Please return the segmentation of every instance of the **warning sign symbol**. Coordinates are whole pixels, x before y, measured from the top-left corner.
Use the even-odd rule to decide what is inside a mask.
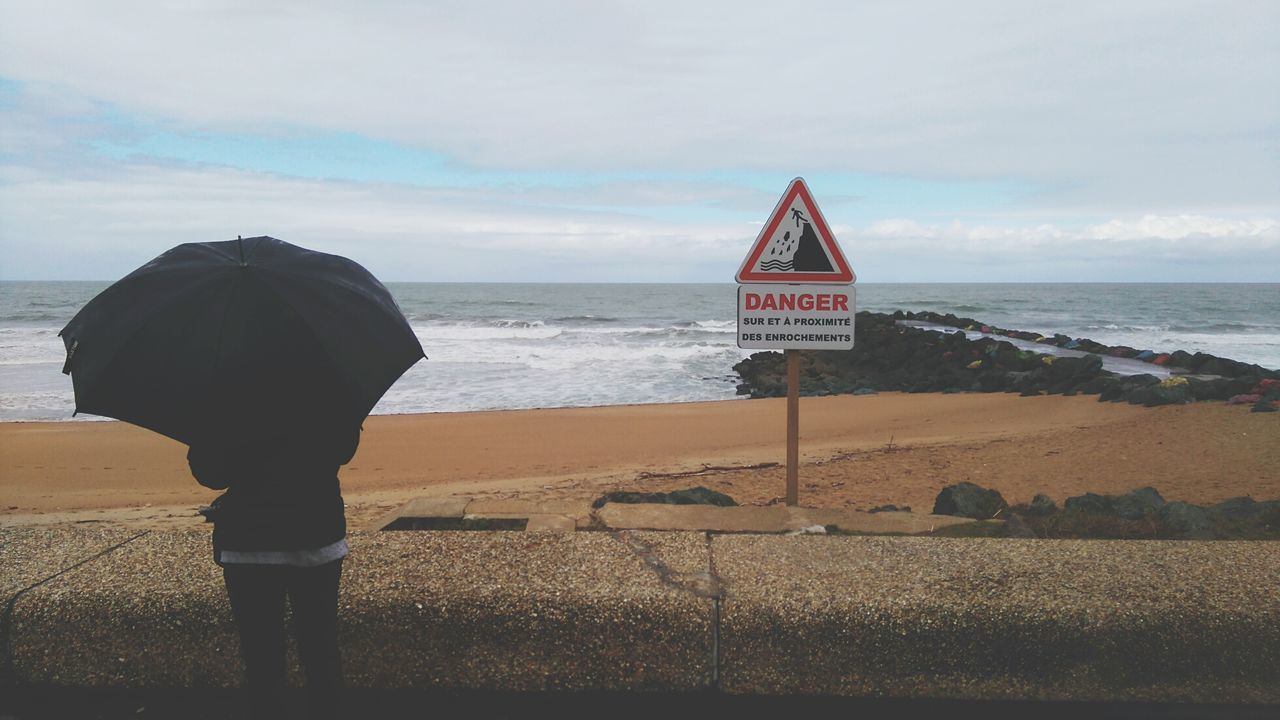
[[[802,178],[794,178],[763,228],[737,275],[737,282],[821,282],[851,284],[855,277]]]

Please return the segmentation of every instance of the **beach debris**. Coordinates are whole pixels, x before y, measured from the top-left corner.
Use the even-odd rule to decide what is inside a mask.
[[[936,498],[932,513],[936,515],[949,515],[982,520],[992,518],[1009,506],[998,491],[984,488],[967,481],[945,487]]]
[[[1247,393],[1235,395],[1227,399],[1226,404],[1230,405],[1251,404],[1255,404],[1261,400],[1261,395],[1254,393]]]
[[[906,505],[900,506],[890,504],[886,504],[871,508],[866,512],[870,513],[891,512],[911,512],[911,507]]]
[[[726,466],[704,465],[700,470],[684,471],[668,473],[642,472],[637,475],[637,479],[671,478],[680,477],[690,477],[699,475],[732,472],[747,470],[758,470],[778,467],[781,463],[773,462],[768,462],[748,465],[732,466]]]
[[[785,535],[790,536],[827,534],[827,530],[825,526],[816,524],[788,531]]]

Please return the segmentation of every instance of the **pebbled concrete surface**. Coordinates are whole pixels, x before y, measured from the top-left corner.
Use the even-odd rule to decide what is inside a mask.
[[[351,685],[396,688],[438,687],[512,690],[688,690],[708,686],[711,673],[712,603],[679,583],[684,574],[706,566],[706,539],[699,535],[650,534],[627,538],[604,533],[440,532],[364,534],[352,539],[353,561],[344,573],[340,615],[345,668]],[[674,579],[653,570],[652,562],[673,569]]]
[[[238,646],[220,569],[213,561],[207,532],[150,532],[23,594],[14,603],[11,619],[10,652],[14,677],[20,683],[80,686],[177,687],[231,687],[240,683]],[[50,553],[73,552],[81,543],[80,531],[52,531]],[[9,532],[0,534],[0,542],[8,543]]]
[[[76,530],[71,536],[64,530],[13,528],[0,531],[0,601],[8,601],[16,594],[112,547],[144,533],[138,530],[89,528]],[[68,541],[73,536],[74,542]]]
[[[721,610],[721,686],[730,693],[851,695],[877,697],[1280,703],[1280,544],[1260,542],[1025,541],[964,539],[725,535],[713,538],[713,563],[726,591]]]
[[[739,696],[1280,704],[1280,542],[1031,541],[882,537],[723,535],[687,532],[612,531],[567,533],[487,532],[353,533],[341,591],[340,633],[348,684],[354,688],[432,692],[702,692]],[[27,589],[7,604],[5,682],[33,688],[230,688],[240,683],[237,642],[221,577],[204,532],[151,532],[94,557],[130,536],[75,529],[54,531],[0,530],[0,582]]]

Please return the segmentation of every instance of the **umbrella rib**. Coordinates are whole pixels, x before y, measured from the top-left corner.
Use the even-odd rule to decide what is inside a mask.
[[[310,322],[305,314],[301,312],[270,283],[263,282],[262,285],[280,301],[282,305],[289,308],[299,319],[303,324],[315,334],[318,339],[321,335]],[[341,377],[341,365],[336,360],[324,342],[318,342],[321,351],[332,366],[339,371],[338,377]],[[350,388],[346,387],[346,395],[350,396]],[[259,265],[258,270],[266,270]]]
[[[176,300],[185,299],[218,279],[216,276],[207,276],[192,282],[165,303],[155,303],[151,305],[150,309],[140,321],[134,324],[128,334],[117,342],[116,349],[117,354],[123,348],[129,345],[132,340],[147,327],[152,320],[160,314]],[[108,365],[116,360],[114,354],[111,359],[103,365]],[[83,352],[89,348],[78,348],[78,352]],[[76,369],[72,368],[73,374]]]

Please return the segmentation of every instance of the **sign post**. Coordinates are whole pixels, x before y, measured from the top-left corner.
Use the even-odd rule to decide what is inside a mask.
[[[800,367],[799,350],[788,348],[785,352],[787,360],[788,392],[787,399],[787,449],[785,503],[788,507],[798,505],[799,434],[799,399]]]
[[[854,342],[854,274],[801,177],[793,179],[765,224],[735,278],[739,284],[737,342],[744,349],[784,349],[787,362],[787,460],[785,501],[788,506],[798,505],[800,349],[852,349]]]

